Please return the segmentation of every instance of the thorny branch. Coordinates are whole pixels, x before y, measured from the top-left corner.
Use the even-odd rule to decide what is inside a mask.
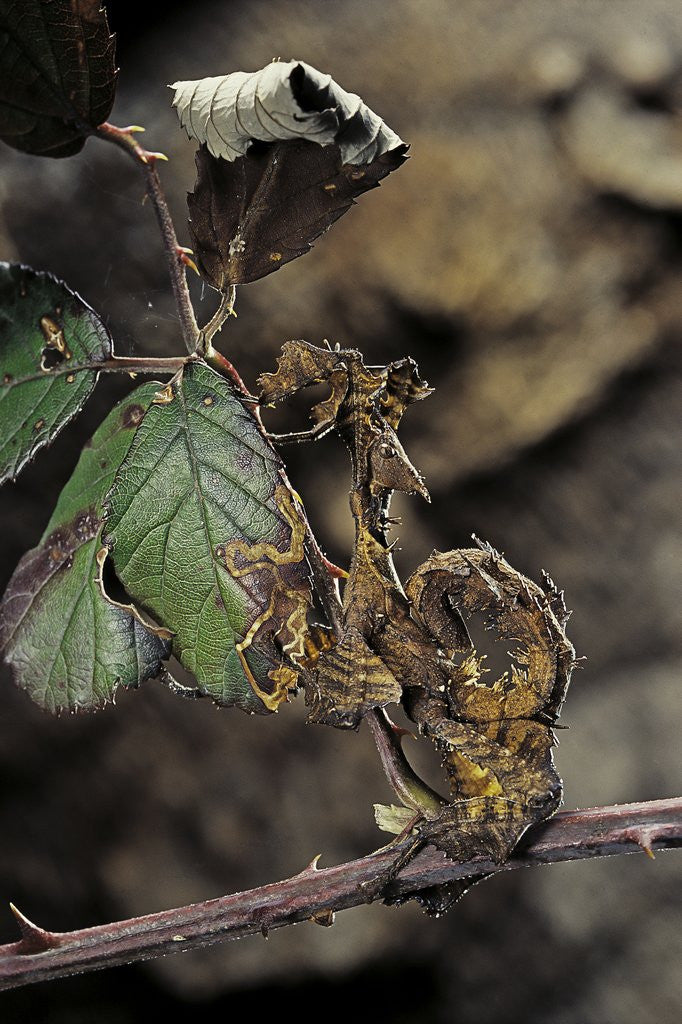
[[[389,846],[362,858],[326,869],[317,869],[317,857],[301,874],[260,888],[172,910],[72,932],[56,933],[43,930],[15,911],[22,938],[17,942],[0,947],[0,990],[165,955],[257,933],[305,921],[331,925],[334,912],[365,903],[367,887],[386,872],[401,847]],[[464,864],[456,864],[431,847],[418,854],[381,894],[394,897],[475,874],[555,862],[631,853],[643,848],[651,857],[656,850],[682,846],[682,798],[567,811],[531,829],[502,867],[481,859]]]

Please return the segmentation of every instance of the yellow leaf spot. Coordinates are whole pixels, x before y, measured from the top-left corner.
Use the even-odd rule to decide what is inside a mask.
[[[168,404],[172,402],[174,398],[174,392],[171,384],[168,385],[156,393],[152,401],[152,404]]]
[[[63,330],[54,320],[47,316],[43,316],[40,321],[40,328],[45,340],[46,347],[55,349],[67,359],[71,358],[71,354],[66,345]]]

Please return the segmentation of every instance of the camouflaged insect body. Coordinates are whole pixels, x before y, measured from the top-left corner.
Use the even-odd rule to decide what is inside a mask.
[[[354,729],[369,711],[398,701],[439,751],[449,785],[449,797],[440,808],[426,807],[411,832],[410,857],[422,845],[432,844],[457,861],[485,858],[501,864],[529,826],[555,812],[561,801],[561,782],[552,760],[553,732],[574,663],[574,651],[563,630],[568,616],[561,596],[547,576],[543,589],[514,570],[493,548],[480,542],[477,548],[432,554],[403,587],[395,571],[388,539],[390,499],[393,489],[429,497],[424,483],[395,434],[407,405],[430,394],[411,358],[380,368],[366,368],[358,351],[320,349],[305,342],[288,342],[275,373],[261,377],[262,400],[273,402],[311,383],[329,382],[331,395],[312,409],[313,437],[334,429],[349,447],[353,471],[350,505],[356,528],[354,553],[343,594],[343,620],[339,636],[326,634],[325,649],[310,658],[304,676],[310,721]],[[482,615],[485,626],[511,647],[511,668],[492,684],[484,680],[484,663],[469,637],[467,618]],[[466,880],[422,892],[418,899],[430,912],[443,912],[472,881]]]

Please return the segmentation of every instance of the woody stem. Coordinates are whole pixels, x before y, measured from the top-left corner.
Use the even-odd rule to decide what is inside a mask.
[[[15,911],[21,934],[21,940],[0,947],[0,990],[183,951],[258,933],[304,921],[332,922],[332,913],[363,903],[365,888],[387,872],[402,846],[390,846],[363,858],[319,871],[313,864],[292,878],[248,891],[146,916],[71,932],[57,933],[44,930]],[[566,811],[530,830],[503,866],[482,859],[459,865],[432,848],[419,852],[391,883],[389,896],[403,895],[459,878],[541,864],[671,848],[682,845],[682,797],[643,803]]]
[[[171,216],[156,168],[157,159],[165,159],[162,154],[148,152],[140,146],[129,129],[122,129],[105,122],[95,130],[94,134],[98,137],[110,142],[127,152],[141,168],[145,176],[147,193],[153,205],[163,240],[174,296],[186,349],[190,354],[195,352],[199,339],[199,332],[186,280],[185,267],[182,256],[183,251],[179,245]]]

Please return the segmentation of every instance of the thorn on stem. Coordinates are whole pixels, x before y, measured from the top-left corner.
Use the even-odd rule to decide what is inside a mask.
[[[322,561],[330,576],[336,579],[348,579],[349,573],[345,570],[329,560],[322,553],[321,557]]]
[[[406,736],[414,740],[417,738],[411,730],[398,725],[389,719],[389,724],[395,736],[399,740]]]
[[[165,162],[169,162],[169,158],[162,152],[154,152],[145,150],[141,150],[140,153],[141,158],[145,163],[153,165],[155,162],[160,160]]]
[[[54,935],[29,920],[14,904],[10,902],[10,909],[16,920],[21,936],[21,952],[26,954],[44,951],[58,944]]]
[[[646,829],[632,829],[623,833],[625,839],[635,843],[641,848],[650,859],[655,859],[655,856],[652,844],[656,837],[656,832],[652,829]]]
[[[181,264],[191,269],[199,276],[201,276],[196,263],[192,258],[193,250],[190,249],[179,245],[175,247],[178,259]]]
[[[322,854],[317,854],[303,870],[299,873],[297,877],[300,877],[310,873],[318,871],[318,864],[321,858]]]

